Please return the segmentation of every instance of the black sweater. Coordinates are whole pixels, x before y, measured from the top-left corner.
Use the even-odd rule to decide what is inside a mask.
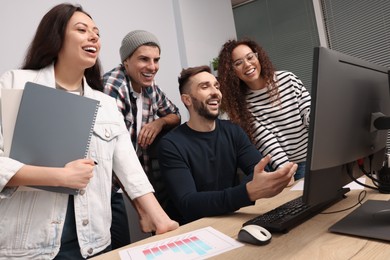
[[[214,131],[208,132],[197,132],[188,127],[186,123],[169,132],[161,141],[159,152],[159,162],[162,175],[167,187],[172,202],[166,210],[170,217],[182,224],[204,217],[225,214],[253,204],[249,199],[245,185],[252,177],[253,169],[262,157],[260,153],[250,141],[245,132],[238,126],[226,120],[216,120],[216,127]],[[240,184],[237,169],[239,167],[247,176]]]

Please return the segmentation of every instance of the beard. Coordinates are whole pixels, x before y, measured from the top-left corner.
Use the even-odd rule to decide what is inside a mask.
[[[190,95],[194,108],[194,110],[201,116],[208,120],[213,121],[217,119],[219,115],[219,109],[218,112],[214,114],[210,112],[211,111],[207,108],[206,104],[203,103],[191,95],[191,97]]]

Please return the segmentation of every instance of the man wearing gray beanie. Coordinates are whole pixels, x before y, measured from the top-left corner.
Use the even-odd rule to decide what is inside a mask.
[[[159,69],[159,64],[161,49],[160,44],[156,36],[149,32],[144,30],[134,30],[125,35],[122,41],[119,51],[121,64],[103,75],[104,92],[116,99],[118,108],[122,113],[133,143],[134,148],[147,175],[155,190],[157,199],[162,203],[164,190],[162,182],[158,179],[161,177],[152,171],[152,161],[150,157],[150,149],[156,146],[156,143],[162,133],[180,124],[181,120],[178,108],[170,101],[166,95],[154,82],[154,78]],[[112,241],[112,249],[118,248],[128,244],[131,242],[129,237],[127,217],[122,194],[119,190],[119,186],[114,179],[112,202],[112,208],[113,220],[111,229]],[[157,158],[154,159],[153,166],[157,163]]]

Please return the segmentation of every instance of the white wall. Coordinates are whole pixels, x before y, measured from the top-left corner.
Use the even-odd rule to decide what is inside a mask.
[[[102,48],[100,57],[104,71],[108,71],[120,62],[119,49],[122,38],[131,30],[140,29],[148,30],[157,36],[162,48],[160,70],[156,77],[157,84],[180,109],[184,122],[188,120],[188,114],[180,99],[178,88],[177,77],[183,67],[207,64],[217,55],[224,41],[236,35],[230,0],[117,0],[109,2],[103,1],[96,1],[81,0],[68,2],[82,5],[85,10],[91,15],[99,28],[101,34]],[[17,68],[21,66],[27,48],[43,15],[55,5],[66,1],[50,0],[29,1],[23,0],[13,0],[3,4],[0,10],[0,33],[1,37],[0,54],[0,75],[7,70]]]
[[[230,39],[236,38],[236,33],[231,2],[231,0],[173,0],[177,24],[178,39],[181,44],[179,45],[181,56],[182,67],[189,67],[201,65],[210,65],[211,60],[217,56],[224,42]]]

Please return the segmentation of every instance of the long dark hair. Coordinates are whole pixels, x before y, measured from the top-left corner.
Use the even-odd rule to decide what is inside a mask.
[[[46,13],[42,19],[38,27],[34,37],[29,47],[21,69],[28,69],[37,70],[46,67],[56,61],[63,44],[67,25],[70,19],[75,12],[81,12],[92,18],[80,5],[63,4],[59,4]],[[101,79],[101,67],[99,59],[97,59],[95,65],[85,70],[84,75],[89,86],[96,90],[103,91],[103,87]]]
[[[232,122],[238,124],[243,128],[253,142],[251,127],[252,118],[246,103],[246,95],[248,88],[244,82],[238,78],[233,68],[232,53],[235,48],[240,45],[246,45],[254,52],[258,54],[258,59],[261,66],[261,76],[265,81],[272,101],[277,102],[279,98],[278,88],[274,78],[275,69],[265,50],[258,44],[254,41],[248,38],[245,38],[241,40],[229,40],[221,48],[218,58],[218,80],[220,84],[220,89],[223,96],[221,106],[222,111],[226,112]]]

